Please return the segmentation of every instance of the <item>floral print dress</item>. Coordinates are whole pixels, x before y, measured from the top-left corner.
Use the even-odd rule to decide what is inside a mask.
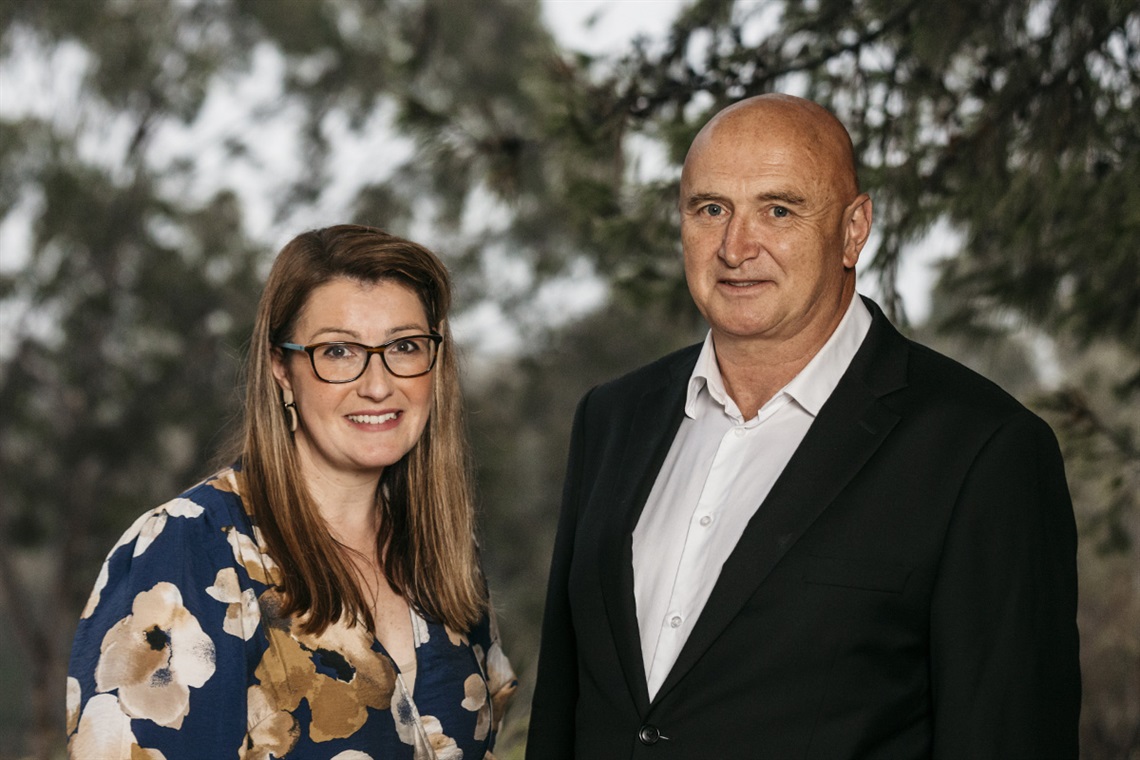
[[[398,667],[366,627],[335,623],[318,635],[302,633],[296,619],[280,616],[279,571],[242,504],[240,471],[229,469],[139,518],[107,556],[80,621],[72,651],[67,686],[68,753],[73,760],[176,760],[183,758],[282,760],[488,760],[503,709],[518,684],[500,647],[493,619],[486,618],[470,632],[461,634],[412,612],[417,665],[413,692]]]

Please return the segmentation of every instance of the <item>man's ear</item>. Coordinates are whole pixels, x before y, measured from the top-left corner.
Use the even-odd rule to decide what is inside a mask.
[[[845,210],[844,244],[843,263],[845,268],[854,269],[862,250],[869,238],[872,226],[873,211],[871,198],[864,192],[858,196]]]

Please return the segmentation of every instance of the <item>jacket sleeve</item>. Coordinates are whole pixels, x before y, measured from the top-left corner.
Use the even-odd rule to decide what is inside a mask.
[[[574,757],[575,714],[579,690],[577,643],[571,612],[568,588],[569,575],[573,557],[578,505],[583,475],[586,409],[590,396],[588,392],[579,403],[573,423],[567,469],[564,481],[562,503],[553,552],[542,629],[536,682],[529,727],[526,757],[530,760],[567,760]]]
[[[73,760],[113,760],[162,755],[166,760],[197,758],[236,758],[246,731],[246,697],[248,650],[258,623],[256,599],[247,575],[239,576],[225,532],[208,523],[201,506],[181,497],[139,518],[108,555],[80,621],[72,649],[67,687],[69,755]]]
[[[935,759],[1076,758],[1080,691],[1076,613],[1077,594],[1075,521],[1060,454],[1053,432],[1038,418],[1025,411],[1006,422],[982,446],[962,486],[947,532],[934,591],[931,630]]]

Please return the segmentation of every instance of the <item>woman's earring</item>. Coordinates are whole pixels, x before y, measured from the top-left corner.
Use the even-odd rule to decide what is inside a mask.
[[[283,391],[283,406],[288,419],[288,425],[290,432],[296,432],[298,425],[298,416],[294,399],[291,391]]]

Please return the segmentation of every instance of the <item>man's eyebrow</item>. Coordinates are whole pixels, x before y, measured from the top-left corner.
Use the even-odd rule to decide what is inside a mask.
[[[683,205],[688,208],[707,202],[716,202],[721,203],[725,202],[724,197],[718,194],[712,193],[693,193],[685,197]]]
[[[791,205],[803,206],[807,201],[806,197],[801,195],[786,191],[773,191],[775,192],[764,193],[757,196],[757,200],[768,201],[777,201]]]
[[[795,206],[804,206],[807,202],[807,197],[790,191],[772,191],[759,194],[754,198],[759,201],[769,202],[773,201]],[[699,192],[685,196],[683,207],[690,208],[706,202],[726,203],[726,199],[721,195],[715,193]]]

